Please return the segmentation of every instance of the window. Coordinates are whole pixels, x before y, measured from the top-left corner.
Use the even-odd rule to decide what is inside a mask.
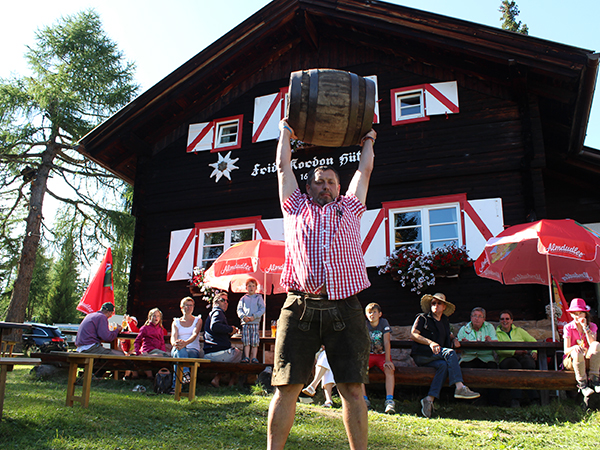
[[[415,118],[423,116],[423,110],[422,91],[418,91],[413,93],[399,94],[396,97],[396,119],[397,121]]]
[[[431,120],[429,116],[454,114],[459,112],[458,95],[458,90],[456,81],[416,85],[391,90],[392,121],[392,125],[397,125]]]
[[[223,147],[228,147],[232,145],[236,144],[237,140],[238,130],[238,121],[225,122],[217,124],[217,137],[215,145],[216,148]]]
[[[186,150],[188,153],[209,150],[212,152],[219,152],[241,148],[241,137],[242,131],[243,115],[217,119],[210,122],[191,124],[189,125],[188,138]]]
[[[430,120],[425,113],[424,90],[419,86],[411,86],[413,87],[395,89],[391,91],[392,113],[392,125],[397,125],[401,123],[409,123]]]
[[[241,226],[222,229],[215,229],[201,230],[199,243],[203,246],[199,252],[199,265],[205,268],[209,268],[216,259],[228,248],[237,243],[254,239],[254,226]]]
[[[461,238],[459,204],[434,205],[415,208],[393,209],[389,211],[390,221],[392,250],[407,245],[414,247],[425,253],[431,252],[435,248],[450,244],[462,245]]]

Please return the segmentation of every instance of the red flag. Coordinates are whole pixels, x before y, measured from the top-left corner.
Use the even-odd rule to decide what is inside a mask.
[[[114,305],[114,295],[112,269],[112,255],[111,250],[109,247],[101,265],[98,270],[79,303],[76,309],[87,314],[94,312],[99,311],[104,303],[109,302]]]

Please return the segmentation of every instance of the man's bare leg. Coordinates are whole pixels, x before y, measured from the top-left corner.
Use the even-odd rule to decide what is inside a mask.
[[[278,450],[283,449],[288,437],[295,418],[296,404],[299,395],[303,386],[302,384],[291,384],[293,385],[277,386],[269,408],[268,421],[268,435],[267,450]]]
[[[368,416],[366,403],[363,396],[361,383],[341,383],[337,385],[342,400],[343,414],[343,419],[349,441],[350,450],[366,450],[368,441]]]

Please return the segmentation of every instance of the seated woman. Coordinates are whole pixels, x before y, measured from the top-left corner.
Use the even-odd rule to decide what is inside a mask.
[[[499,360],[499,369],[536,369],[537,351],[530,352],[526,350],[498,350],[497,353]],[[500,313],[500,324],[496,329],[497,336],[499,342],[536,342],[536,339],[530,335],[527,331],[522,328],[513,325],[513,314],[510,310],[505,310]],[[523,395],[523,391],[519,389],[513,389],[511,392],[511,407],[516,407],[520,406],[520,400]],[[529,393],[531,401],[539,399],[539,394],[537,390],[531,390]]]
[[[563,332],[564,344],[564,352],[563,365],[568,370],[574,370],[579,391],[583,394],[585,402],[594,393],[600,393],[600,382],[599,378],[600,360],[600,348],[597,338],[597,326],[591,320],[589,312],[591,308],[586,303],[584,299],[576,298],[571,301],[570,307],[567,310],[570,314],[573,320],[564,326]],[[588,377],[586,367],[589,367],[589,379]]]
[[[228,296],[227,292],[220,292],[213,299],[212,309],[205,324],[204,333],[204,357],[212,361],[221,362],[227,362],[240,363],[242,356],[242,352],[238,349],[231,346],[230,335],[240,332],[237,327],[229,325],[225,314],[228,308]],[[219,387],[220,374],[217,374],[210,383],[214,386]],[[234,383],[234,377],[231,378],[230,385]]]
[[[411,330],[411,338],[414,342],[411,353],[412,358],[418,366],[433,367],[436,371],[427,396],[421,400],[422,414],[428,418],[432,416],[434,399],[439,397],[442,386],[447,376],[449,376],[449,386],[455,385],[454,397],[460,399],[475,399],[480,397],[479,393],[471,391],[468,387],[464,385],[458,357],[452,346],[460,347],[460,342],[451,336],[448,316],[455,312],[455,305],[447,301],[445,295],[440,292],[433,295],[427,294],[421,298],[421,308],[423,313],[418,315]]]
[[[200,315],[196,317],[192,314],[194,309],[195,303],[192,297],[184,297],[180,303],[180,307],[182,314],[182,318],[174,318],[172,323],[171,338],[171,342],[172,346],[171,355],[177,358],[199,358],[203,356],[204,352],[200,345],[199,340],[202,324],[202,320]],[[186,384],[190,382],[190,369],[184,366],[182,383]],[[172,388],[174,388],[176,379],[174,375]],[[177,374],[177,364],[174,367],[174,374]]]

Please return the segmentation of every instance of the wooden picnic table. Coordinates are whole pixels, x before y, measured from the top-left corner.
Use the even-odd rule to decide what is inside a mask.
[[[0,357],[0,422],[2,419],[3,407],[5,395],[5,388],[7,376],[7,372],[13,370],[14,365],[39,365],[42,361],[38,358],[30,358],[10,357],[6,358],[4,357]]]
[[[198,369],[201,363],[210,363],[208,359],[194,358],[171,358],[147,355],[139,356],[121,356],[109,354],[99,354],[68,352],[66,356],[69,363],[69,370],[66,401],[66,405],[72,407],[75,401],[80,402],[83,407],[87,408],[89,404],[92,376],[94,369],[94,364],[97,364],[97,368],[109,370],[135,370],[140,371],[155,368],[160,365],[171,368],[175,364],[177,364],[175,391],[175,400],[179,401],[182,395],[187,397],[189,401],[193,401],[195,397],[196,382]],[[181,383],[184,367],[188,367],[190,371],[189,393],[181,393]],[[77,379],[78,366],[84,366],[82,393],[79,397],[75,395],[75,386]]]
[[[3,355],[5,351],[4,349],[3,336],[10,334],[16,329],[22,329],[31,330],[33,325],[28,324],[9,322],[0,321],[0,350]],[[10,345],[9,356],[12,356],[12,350],[15,343],[10,341],[6,343],[7,350]]]

